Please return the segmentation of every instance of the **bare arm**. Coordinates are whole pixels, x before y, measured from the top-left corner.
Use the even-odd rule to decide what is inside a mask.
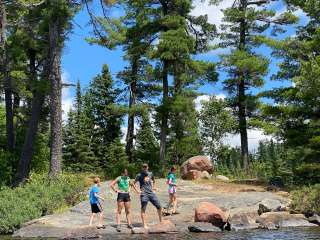
[[[94,193],[94,196],[97,198],[102,200],[102,201],[106,200],[97,193]]]
[[[115,189],[115,184],[117,183],[117,179],[115,179],[109,184],[111,185],[109,185],[112,190],[117,193],[118,191],[119,190]]]
[[[130,182],[130,186],[134,188],[133,189],[137,192],[136,193],[140,194],[141,193],[140,189],[139,191],[136,185],[136,181],[132,182],[134,183]]]

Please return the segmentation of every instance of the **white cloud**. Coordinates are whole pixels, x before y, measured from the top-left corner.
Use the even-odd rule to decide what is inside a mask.
[[[220,2],[217,6],[215,5],[209,5],[209,1],[207,0],[202,2],[201,0],[197,0],[195,1],[194,2],[194,8],[191,13],[191,15],[196,16],[204,15],[208,15],[208,21],[213,24],[217,25],[217,27],[221,25],[223,16],[223,14],[222,10],[232,6],[232,5],[234,1],[232,0],[224,0]]]
[[[198,112],[200,111],[202,107],[202,103],[208,101],[209,101],[209,100],[211,96],[209,95],[201,95],[197,97],[194,101],[195,103],[195,107]],[[222,93],[218,93],[220,94],[213,95],[218,99],[222,99],[222,100],[226,98],[226,95]]]
[[[71,94],[71,87],[63,87],[62,90],[62,119],[64,122],[67,118],[67,115],[68,113],[71,109],[73,104],[74,98]],[[65,83],[70,84],[70,76],[68,72],[64,71],[63,72],[61,76],[62,78],[62,83]]]
[[[259,142],[259,141],[266,140],[271,140],[272,138],[273,137],[269,135],[265,135],[262,130],[258,129],[249,129],[248,132],[248,139],[249,151],[252,152],[258,148]],[[228,134],[227,137],[224,138],[223,143],[232,147],[240,147],[241,143],[240,138],[240,134]]]

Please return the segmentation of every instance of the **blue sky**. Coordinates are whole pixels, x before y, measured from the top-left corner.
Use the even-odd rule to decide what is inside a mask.
[[[70,35],[65,47],[62,60],[63,78],[65,82],[75,83],[79,79],[83,88],[86,87],[94,76],[100,73],[103,64],[108,64],[111,72],[114,78],[118,72],[122,70],[126,64],[123,59],[123,53],[121,48],[111,51],[96,45],[91,45],[86,42],[85,38],[91,36],[92,27],[88,25],[89,17],[85,9],[78,13],[73,21],[74,25],[73,31]],[[194,6],[193,15],[197,15],[208,14],[209,21],[218,25],[221,23],[222,15],[221,9],[228,7],[232,4],[233,0],[223,0],[219,6],[209,6],[205,3],[201,3],[200,0],[195,0]],[[281,82],[269,81],[270,77],[277,69],[277,60],[271,58],[270,70],[268,76],[266,76],[266,83],[263,89],[269,89],[291,84],[287,82]],[[201,87],[198,91],[207,95],[218,94],[220,95],[225,94],[220,83],[213,85],[206,85]],[[71,107],[75,92],[74,88],[63,89],[63,108],[65,112]],[[196,58],[213,62],[217,62],[219,58],[218,56],[221,50],[211,52],[196,56]],[[282,12],[284,8],[283,4],[276,3],[271,7],[279,12]],[[269,56],[272,51],[266,47],[260,47],[259,52]],[[287,33],[280,37],[295,35],[295,27],[289,27]],[[301,23],[306,22],[306,18],[301,12],[297,12],[297,16],[301,17]],[[115,9],[110,12],[111,15],[119,15],[119,9]],[[220,72],[220,82],[226,77],[226,73]],[[99,5],[93,5],[93,9],[99,13]]]

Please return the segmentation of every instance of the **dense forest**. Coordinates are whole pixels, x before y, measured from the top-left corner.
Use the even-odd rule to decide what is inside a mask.
[[[1,59],[0,92],[0,186],[17,186],[24,183],[33,172],[49,174],[49,178],[57,178],[61,172],[89,172],[101,174],[108,178],[118,175],[121,168],[127,167],[131,173],[140,168],[142,162],[147,162],[155,173],[162,176],[172,164],[179,165],[194,155],[208,155],[218,171],[234,178],[258,178],[288,186],[320,183],[320,14],[320,2],[315,0],[233,0],[231,7],[223,9],[223,19],[219,26],[209,22],[207,15],[194,16],[190,14],[197,1],[187,0],[106,0],[102,1],[76,0],[0,0],[0,33]],[[91,18],[87,26],[93,33],[84,40],[93,45],[98,45],[110,50],[123,49],[126,67],[114,76],[107,65],[101,66],[101,72],[93,78],[88,86],[81,86],[80,81],[71,85],[62,81],[61,60],[65,46],[74,26],[73,18],[80,11],[86,11]],[[197,108],[195,100],[202,94],[199,88],[210,85],[214,87],[218,84],[222,85],[228,97],[221,99],[213,94]],[[66,120],[62,121],[61,93],[63,88],[72,88],[76,90],[75,100]],[[271,136],[271,140],[261,141],[256,151],[249,151],[248,134],[249,129],[258,129]],[[196,56],[218,49],[223,50],[216,61],[199,60]],[[239,148],[226,144],[225,137],[231,134],[239,134]],[[121,16],[115,17],[108,14],[112,8],[121,9]],[[273,8],[275,2],[282,3],[284,10],[278,11]],[[308,20],[304,23],[300,22],[297,12],[304,14]],[[271,66],[275,61],[278,65],[277,71],[270,75]],[[263,88],[274,81],[280,82],[275,88]],[[288,28],[294,28],[295,34],[284,35]],[[218,7],[219,0],[205,1]],[[100,8],[98,15],[92,8]],[[125,127],[126,134],[120,130]]]

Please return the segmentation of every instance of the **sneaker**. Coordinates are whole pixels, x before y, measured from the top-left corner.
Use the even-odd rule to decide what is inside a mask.
[[[117,232],[121,232],[121,226],[119,225],[118,224],[116,228]]]
[[[128,224],[128,228],[131,229],[135,228],[134,227],[132,224]]]

